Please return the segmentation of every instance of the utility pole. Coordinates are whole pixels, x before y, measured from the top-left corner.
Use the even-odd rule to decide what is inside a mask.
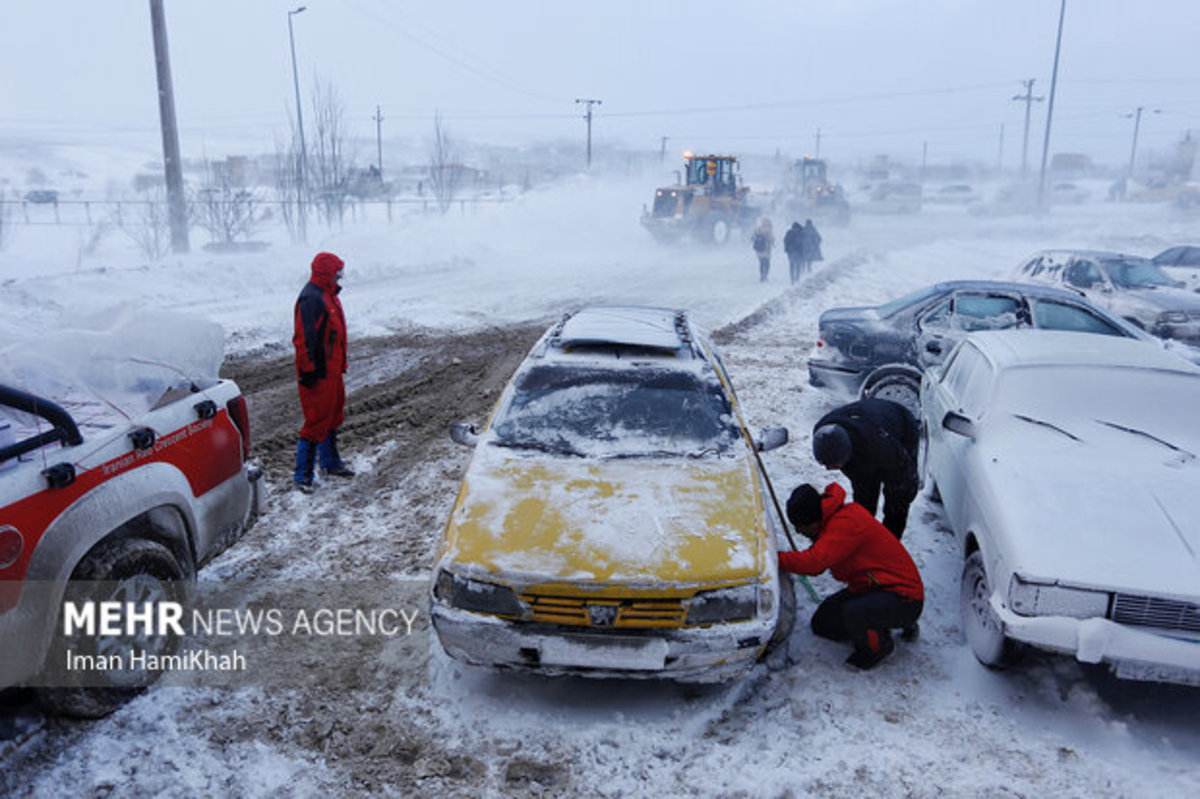
[[[1027,158],[1030,122],[1031,103],[1044,101],[1044,97],[1033,97],[1032,92],[1032,87],[1035,81],[1033,78],[1023,81],[1026,93],[1015,95],[1011,100],[1016,101],[1023,101],[1025,105],[1024,134],[1022,151],[1021,172],[1022,180],[1027,176]]]
[[[186,200],[184,196],[180,152],[170,67],[165,18],[162,0],[150,0],[150,7],[155,58],[162,140],[163,144],[165,179],[167,190],[169,221],[173,252],[186,253],[189,249]]]
[[[1039,213],[1043,210],[1044,191],[1051,127],[1055,96],[1063,26],[1063,22],[1065,15],[1065,0],[1061,0],[1052,77],[1043,145],[1037,197],[1037,205]]]
[[[302,242],[306,242],[307,238],[306,211],[306,149],[302,117],[302,107],[298,79],[298,73],[293,34],[292,16],[303,12],[307,7],[300,6],[294,10],[287,12],[288,27],[296,102],[298,132],[300,143],[300,155],[297,167],[297,173],[298,195],[297,199],[298,213],[298,231]]]
[[[821,133],[821,129],[819,126],[816,131],[815,138],[815,153],[814,157],[819,159],[820,155]]]
[[[1140,124],[1140,120],[1145,107],[1139,105],[1134,113],[1123,115],[1127,118],[1133,117],[1135,120],[1130,159],[1127,174],[1127,179],[1132,179],[1134,169],[1136,153]],[[1157,114],[1162,113],[1160,109],[1150,109],[1150,113]]]
[[[586,112],[583,118],[587,121],[587,165],[590,170],[592,160],[592,123],[593,113],[592,109],[594,105],[601,105],[602,101],[598,99],[575,98],[575,104],[586,104]]]
[[[660,165],[665,163],[666,144],[669,138],[665,136],[662,136],[660,146]]]
[[[383,181],[382,156],[381,131],[381,125],[383,118],[381,114],[381,110],[379,105],[377,105],[375,116],[373,118],[376,123],[377,135],[377,167],[381,186]]]

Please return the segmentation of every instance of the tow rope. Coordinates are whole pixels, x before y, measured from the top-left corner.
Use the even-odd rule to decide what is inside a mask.
[[[755,442],[751,441],[751,447],[762,475],[766,483],[772,502],[784,531],[786,538],[794,551],[798,549],[789,529],[789,524],[779,502],[769,475]],[[797,575],[813,603],[821,603],[821,598],[805,575]]]

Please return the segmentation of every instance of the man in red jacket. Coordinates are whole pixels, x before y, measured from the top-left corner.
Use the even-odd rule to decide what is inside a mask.
[[[905,639],[915,637],[924,597],[923,586],[918,570],[902,544],[863,506],[847,501],[844,488],[831,482],[821,495],[808,483],[795,488],[787,503],[786,513],[796,530],[814,542],[807,550],[779,552],[779,568],[803,575],[816,575],[826,570],[848,586],[825,599],[814,613],[810,624],[815,635],[834,640],[850,640],[855,649],[846,662],[862,670],[873,668],[895,649],[889,630],[902,628]]]
[[[294,309],[294,335],[295,361],[304,421],[298,440],[294,482],[296,488],[306,493],[312,492],[314,461],[319,457],[321,470],[330,476],[351,477],[354,473],[341,459],[337,444],[337,433],[344,420],[345,389],[343,375],[346,370],[347,328],[344,313],[338,297],[344,262],[333,253],[321,252],[316,255],[311,264],[311,277],[300,293]]]

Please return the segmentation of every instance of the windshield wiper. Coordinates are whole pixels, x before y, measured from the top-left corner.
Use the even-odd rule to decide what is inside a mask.
[[[1032,424],[1046,427],[1056,431],[1065,436],[1075,441],[1081,441],[1082,439],[1054,424],[1047,421],[1031,417],[1026,415],[1013,413],[1013,417]]]
[[[497,446],[516,449],[525,449],[534,450],[551,454],[557,454],[568,455],[578,457],[584,457],[582,453],[568,446],[536,441],[511,441],[498,439],[493,443]]]
[[[1115,429],[1147,438],[1183,455],[1185,460],[1191,460],[1196,458],[1195,454],[1154,435],[1142,430],[1100,419],[1095,419],[1096,422]]]

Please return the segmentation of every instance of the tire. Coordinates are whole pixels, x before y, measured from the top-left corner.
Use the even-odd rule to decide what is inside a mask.
[[[718,217],[712,220],[708,228],[710,240],[715,246],[722,246],[729,240],[730,232],[730,227],[729,223],[726,219]]]
[[[186,593],[185,573],[172,552],[160,543],[143,539],[123,539],[98,545],[77,565],[67,589],[67,596],[75,601],[184,601]],[[68,640],[64,635],[56,635],[47,657],[44,675],[58,685],[38,689],[39,702],[48,712],[79,718],[101,718],[143,691],[159,677],[158,672],[134,672],[128,673],[88,672],[88,686],[62,686],[57,664],[65,664],[67,649],[82,655],[112,655],[135,647],[156,655],[173,653],[179,642],[174,635],[132,639],[96,636]],[[61,618],[57,630],[63,630]]]
[[[860,393],[860,397],[891,400],[904,406],[919,423],[921,419],[920,402],[920,387],[919,378],[907,371],[896,368],[883,368],[871,374],[864,383]]]
[[[765,659],[781,647],[785,649],[795,626],[797,611],[794,580],[789,572],[779,571],[780,609],[777,623],[775,629],[764,650],[760,659]]]
[[[1003,624],[996,615],[990,604],[991,591],[981,552],[976,550],[965,560],[960,589],[960,612],[967,640],[976,658],[986,667],[999,669],[1012,665],[1019,660],[1023,650],[1022,644],[1004,635]]]

